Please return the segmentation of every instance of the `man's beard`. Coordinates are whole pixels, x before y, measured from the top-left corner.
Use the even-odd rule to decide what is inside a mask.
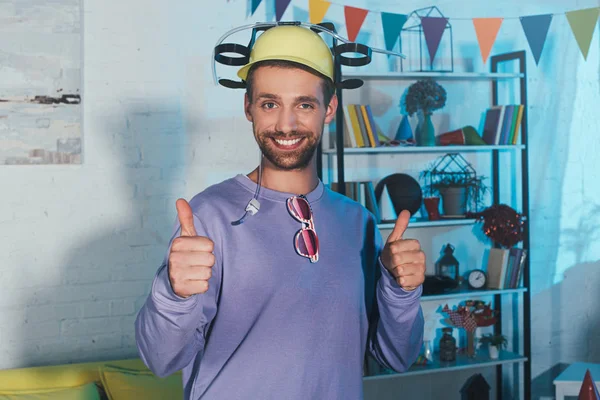
[[[308,167],[317,149],[319,143],[316,139],[316,135],[309,131],[295,131],[287,135],[281,132],[265,131],[257,135],[257,142],[264,156],[278,169],[286,171],[304,169]],[[292,151],[285,151],[277,149],[273,141],[274,138],[281,139],[286,139],[286,136],[297,137],[302,137],[302,143],[300,148]]]

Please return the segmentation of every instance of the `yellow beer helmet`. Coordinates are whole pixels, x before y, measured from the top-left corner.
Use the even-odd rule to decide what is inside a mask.
[[[218,40],[213,52],[213,77],[215,84],[220,84],[228,88],[239,89],[245,88],[248,69],[257,62],[268,60],[281,60],[295,62],[306,66],[316,71],[332,81],[338,89],[352,89],[362,86],[362,80],[353,78],[341,81],[340,70],[342,65],[358,67],[371,63],[371,52],[375,52],[407,58],[404,54],[369,47],[363,44],[352,42],[336,33],[334,24],[328,22],[316,24],[294,21],[284,22],[256,23],[235,28],[226,33]],[[216,69],[216,62],[224,65],[242,67],[236,72],[241,81],[235,81],[223,78],[217,78]],[[232,34],[247,29],[252,29],[251,40],[247,46],[235,43],[224,43],[225,39]],[[332,37],[333,45],[331,50],[319,33],[327,34]],[[345,53],[362,54],[361,58],[344,56]],[[240,57],[225,55],[235,53]],[[264,31],[260,35],[256,35],[260,31]]]
[[[249,62],[239,70],[237,74],[241,79],[245,81],[249,70],[251,66],[260,61],[273,60],[279,60],[295,62],[306,66],[318,72],[334,82],[334,65],[333,54],[328,46],[322,38],[315,32],[311,30],[300,26],[292,25],[280,25],[267,30],[258,37],[250,53]]]

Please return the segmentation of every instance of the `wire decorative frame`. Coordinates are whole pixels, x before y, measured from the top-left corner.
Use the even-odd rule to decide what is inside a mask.
[[[451,186],[460,187],[466,187],[468,194],[466,208],[468,212],[479,211],[481,204],[481,199],[487,188],[483,182],[485,177],[479,176],[471,164],[459,153],[448,153],[434,161],[431,167],[421,173],[421,177],[425,184],[425,190],[429,191],[428,196],[438,192],[441,187],[447,187]]]
[[[400,52],[404,53],[403,45],[410,42],[406,39],[410,37],[418,36],[418,41],[419,67],[418,72],[454,72],[453,39],[452,25],[447,20],[445,29],[442,35],[442,42],[448,32],[449,37],[450,59],[450,68],[434,68],[434,60],[429,58],[427,51],[427,46],[424,35],[421,19],[425,17],[431,17],[446,18],[437,6],[432,6],[423,8],[417,9],[410,13],[407,18],[407,22],[401,31]],[[401,71],[404,71],[404,64],[405,60],[401,58]],[[427,64],[426,57],[429,59],[428,66],[423,64]],[[415,58],[408,55],[408,60]]]

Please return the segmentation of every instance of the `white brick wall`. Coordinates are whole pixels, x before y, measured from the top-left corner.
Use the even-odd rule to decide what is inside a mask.
[[[164,1],[110,1],[89,0],[84,2],[84,101],[83,164],[78,166],[4,167],[0,169],[1,204],[0,209],[0,368],[136,356],[133,328],[134,315],[143,302],[153,276],[163,256],[175,216],[174,201],[181,196],[188,198],[208,185],[254,167],[258,157],[249,127],[242,113],[242,93],[213,86],[210,64],[212,45],[228,28],[249,22],[245,18],[245,2],[214,2],[208,9],[202,1],[179,1],[176,7]],[[528,55],[530,110],[532,231],[534,362],[534,377],[559,363],[577,360],[600,361],[600,348],[594,340],[599,317],[591,292],[596,294],[600,254],[596,231],[582,235],[580,231],[590,216],[581,203],[598,204],[597,173],[600,123],[594,113],[599,101],[599,42],[597,30],[587,62],[583,61],[563,15],[555,17],[539,68]],[[562,1],[508,2],[493,7],[474,0],[457,9],[450,0],[436,3],[449,17],[506,16],[567,11]],[[470,21],[453,22],[458,64],[472,62],[476,70],[488,69],[482,65]],[[527,48],[518,20],[505,20],[492,53]],[[352,5],[404,13],[430,4],[422,1],[393,2],[383,1],[356,2]],[[372,31],[370,44],[382,46],[378,14],[369,15],[364,25]],[[333,4],[328,16],[345,36],[342,8]],[[577,0],[568,9],[598,5],[592,1]],[[576,295],[584,282],[589,293],[583,301]],[[436,376],[440,389],[455,382]],[[304,2],[292,2],[287,18],[292,18],[292,6],[306,8]],[[375,55],[374,67],[385,65],[385,59]],[[219,21],[216,13],[226,13],[227,21]],[[553,308],[552,317],[545,316],[547,305]],[[233,76],[219,65],[220,75]],[[577,321],[577,335],[573,335],[573,320]],[[406,380],[397,384],[409,388]],[[262,5],[257,18],[264,16]],[[446,239],[430,238],[433,243]]]

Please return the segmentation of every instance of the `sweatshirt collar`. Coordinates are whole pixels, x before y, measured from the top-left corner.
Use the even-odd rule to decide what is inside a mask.
[[[261,186],[258,198],[266,198],[271,200],[284,202],[289,198],[296,195],[300,195],[302,193],[293,193],[277,191]],[[320,179],[319,179],[316,187],[311,192],[303,194],[311,204],[319,200],[322,196],[324,192],[324,185]],[[257,188],[257,184],[250,179],[247,175],[241,174],[237,174],[233,179],[254,194]]]

